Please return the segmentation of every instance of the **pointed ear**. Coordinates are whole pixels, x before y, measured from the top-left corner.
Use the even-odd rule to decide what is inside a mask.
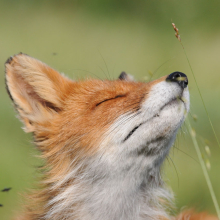
[[[35,130],[36,123],[41,123],[49,119],[62,110],[64,100],[72,83],[72,82],[60,74],[56,71],[45,64],[27,55],[21,53],[8,59],[5,64],[6,80],[6,86],[10,97],[14,103],[15,107],[19,113],[20,117],[24,124],[27,132],[31,132]]]
[[[133,76],[129,74],[127,74],[127,73],[123,71],[123,73],[122,71],[120,75],[119,76],[120,81],[121,80],[128,81],[135,81]]]

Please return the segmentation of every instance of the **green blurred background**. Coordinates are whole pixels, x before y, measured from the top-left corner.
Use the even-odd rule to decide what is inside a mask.
[[[196,131],[198,140],[205,159],[210,161],[211,167],[209,174],[218,200],[220,203],[220,178],[219,174],[220,152],[206,115],[182,47],[175,37],[171,22],[174,22],[179,29],[182,40],[212,121],[218,137],[220,132],[220,30],[220,1],[190,0],[180,1],[170,0],[166,1],[162,0],[157,1],[153,0],[89,0],[73,1],[43,0],[33,1],[8,0],[0,2],[0,101],[0,189],[7,187],[12,187],[11,192],[0,192],[0,204],[4,204],[0,209],[0,220],[8,220],[20,206],[21,198],[19,194],[32,185],[36,174],[35,167],[42,162],[34,157],[38,153],[31,143],[31,135],[25,134],[21,128],[21,124],[17,119],[9,98],[5,90],[4,79],[4,63],[8,57],[19,52],[24,52],[43,61],[74,79],[80,79],[88,77],[95,77],[106,78],[109,72],[111,79],[117,78],[121,71],[125,71],[135,76],[136,80],[149,80],[150,76],[149,72],[155,73],[153,78],[157,78],[177,70],[186,73],[189,78],[189,84],[191,95],[191,115],[197,114],[198,119],[196,123],[189,114],[192,125]],[[194,207],[198,210],[207,210],[216,213],[204,177],[188,132],[184,124],[175,145],[165,166],[164,170],[166,182],[173,190],[176,196],[176,202],[178,210],[184,207]],[[204,149],[207,144],[211,150],[211,157],[207,156]]]

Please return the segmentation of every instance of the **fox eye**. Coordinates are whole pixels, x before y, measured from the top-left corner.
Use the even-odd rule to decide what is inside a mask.
[[[113,98],[106,99],[96,104],[96,106],[98,106],[103,103],[110,100],[116,99],[121,97],[125,97],[125,95],[118,95]]]

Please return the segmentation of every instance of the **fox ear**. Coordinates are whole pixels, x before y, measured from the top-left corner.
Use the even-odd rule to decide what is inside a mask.
[[[120,75],[119,76],[119,80],[128,81],[135,81],[133,76],[129,74],[127,74],[127,73],[123,71],[123,73],[122,71]]]
[[[36,123],[41,123],[49,119],[62,110],[63,102],[71,86],[72,82],[60,74],[56,71],[40,61],[33,58],[27,55],[21,53],[8,59],[5,64],[6,80],[6,86],[10,97],[14,103],[15,107],[19,113],[20,117],[24,124],[27,132],[31,132],[35,130]]]

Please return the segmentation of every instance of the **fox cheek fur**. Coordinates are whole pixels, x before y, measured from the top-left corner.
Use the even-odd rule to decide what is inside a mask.
[[[64,219],[69,220],[119,220],[170,219],[166,211],[166,204],[172,200],[172,195],[163,185],[160,173],[161,166],[175,139],[178,130],[184,121],[189,108],[189,102],[188,81],[186,75],[180,72],[175,72],[169,75],[148,83],[134,82],[132,77],[123,72],[115,81],[90,79],[83,81],[74,82],[60,74],[45,64],[27,55],[21,53],[9,59],[5,64],[6,72],[6,85],[9,94],[24,126],[25,132],[33,132],[36,145],[42,153],[42,157],[45,161],[44,177],[38,190],[29,195],[26,211],[18,219],[23,220],[51,219],[58,220]],[[183,219],[187,216],[194,216],[190,213],[183,213],[176,219]]]

